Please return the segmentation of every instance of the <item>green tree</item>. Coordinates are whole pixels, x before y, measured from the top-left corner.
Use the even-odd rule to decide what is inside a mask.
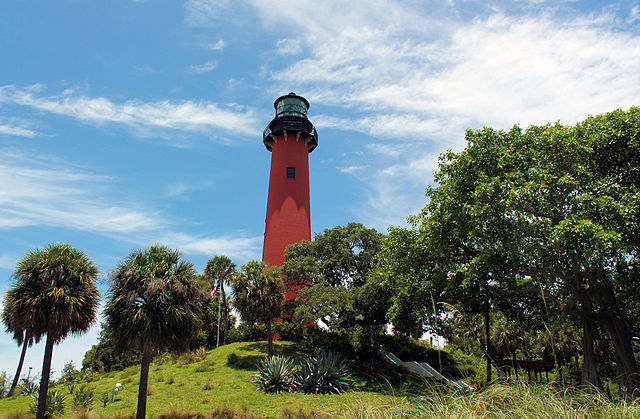
[[[520,307],[523,312],[530,311],[534,299],[543,296],[552,307],[572,316],[582,324],[583,378],[585,384],[599,386],[593,344],[596,327],[600,325],[608,332],[615,347],[624,392],[631,395],[638,387],[638,370],[631,346],[632,327],[628,319],[629,311],[620,304],[623,289],[629,289],[634,277],[625,266],[632,264],[638,254],[640,211],[638,200],[640,149],[640,109],[633,108],[590,118],[572,128],[557,124],[529,128],[524,132],[516,126],[506,133],[488,128],[466,132],[467,146],[460,154],[449,152],[442,156],[436,180],[439,185],[428,190],[429,202],[420,214],[409,219],[419,239],[416,251],[425,255],[426,264],[420,270],[428,276],[416,277],[401,275],[394,278],[411,293],[421,293],[423,298],[435,291],[444,291],[448,301],[463,305],[467,311],[488,313],[493,309]],[[391,251],[392,259],[403,263],[403,255]],[[425,281],[431,281],[436,287],[424,286]]]
[[[29,331],[31,337],[47,335],[46,339],[37,410],[37,418],[44,418],[51,365],[53,346],[64,339],[69,333],[78,334],[85,332],[94,322],[99,299],[99,294],[95,284],[99,271],[92,261],[82,252],[65,243],[49,244],[45,249],[30,251],[20,260],[13,275],[14,281],[5,299],[5,309],[10,315],[13,330]]]
[[[320,321],[334,332],[345,332],[356,325],[365,326],[382,327],[386,322],[386,315],[390,293],[382,283],[383,279],[378,272],[379,264],[376,256],[380,248],[383,235],[358,223],[350,223],[346,226],[338,226],[315,235],[314,242],[305,241],[291,245],[286,249],[283,270],[287,278],[309,286],[299,291],[300,303],[296,309],[295,316],[300,325]]]
[[[224,343],[225,332],[230,329],[229,307],[224,286],[227,285],[231,285],[231,280],[236,272],[236,266],[227,256],[221,255],[223,256],[216,256],[208,261],[204,271],[204,275],[212,289],[218,286],[220,287],[221,297],[221,303],[223,310],[222,326],[220,328],[220,342]]]
[[[203,297],[197,282],[197,273],[191,263],[181,261],[179,252],[160,245],[155,245],[145,249],[136,250],[123,260],[111,276],[111,288],[105,311],[106,322],[111,332],[116,351],[120,352],[126,349],[136,349],[142,351],[142,357],[136,418],[145,418],[149,365],[155,352],[162,350],[181,351],[187,350],[191,341],[195,340],[200,324],[199,316],[200,302]]]
[[[268,345],[268,357],[273,355],[273,345],[272,322],[282,315],[285,288],[281,273],[281,269],[277,267],[268,268],[265,262],[249,261],[233,279],[231,283],[235,295],[234,304],[242,319],[248,324],[264,323],[267,329]]]
[[[98,343],[92,346],[85,354],[82,363],[82,371],[89,370],[99,372],[105,372],[122,370],[132,365],[139,364],[142,358],[142,354],[140,350],[135,350],[121,351],[118,354],[114,349],[114,343],[112,338],[112,334],[108,326],[102,322],[98,338]]]

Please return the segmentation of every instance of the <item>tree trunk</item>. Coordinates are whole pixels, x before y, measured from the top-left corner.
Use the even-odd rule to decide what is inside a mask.
[[[593,349],[594,331],[595,326],[593,321],[585,317],[583,320],[583,339],[582,337],[583,355],[582,384],[588,391],[592,392],[597,389],[602,389],[601,383],[596,368],[595,357]]]
[[[143,354],[141,364],[141,370],[140,375],[138,399],[137,408],[136,419],[144,419],[146,415],[146,410],[147,388],[148,384],[149,368],[152,357],[152,351],[150,343],[146,342],[144,343]]]
[[[619,365],[618,368],[621,373],[621,392],[625,399],[629,397],[633,397],[640,387],[638,368],[631,343],[631,334],[627,322],[620,316],[615,314],[612,316],[607,316],[602,320],[602,324],[607,330],[612,339],[615,348],[616,356]]]
[[[23,342],[23,344],[20,358],[16,372],[9,392],[7,396],[7,397],[11,397],[13,394],[16,388],[18,383],[26,352],[28,345],[29,341],[30,340],[25,338]]]
[[[490,321],[490,304],[488,298],[486,302],[485,321],[485,325],[486,361],[487,385],[491,382],[492,377],[491,358],[491,344]]]
[[[46,411],[46,404],[48,391],[49,379],[51,368],[52,353],[54,344],[54,338],[47,332],[47,339],[46,339],[44,355],[41,377],[37,410],[36,419],[44,419]]]
[[[273,338],[272,334],[271,321],[267,321],[269,322],[266,322],[267,329],[268,345],[268,357],[271,357],[273,354]]]

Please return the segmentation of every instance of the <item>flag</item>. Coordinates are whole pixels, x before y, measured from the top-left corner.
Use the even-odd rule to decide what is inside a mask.
[[[217,295],[221,294],[220,293],[220,288],[219,284],[211,291],[210,295],[213,300]]]

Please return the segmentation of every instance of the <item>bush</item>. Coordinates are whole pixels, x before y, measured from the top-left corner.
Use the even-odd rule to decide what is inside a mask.
[[[259,373],[255,375],[256,381],[261,389],[268,393],[273,393],[290,392],[296,390],[296,370],[292,359],[285,356],[274,356],[263,359],[260,363],[260,369]]]
[[[78,387],[73,395],[73,404],[74,408],[78,411],[86,412],[90,411],[93,405],[94,399],[94,390],[86,385],[82,385]]]
[[[64,414],[65,402],[65,397],[59,392],[55,390],[51,390],[53,391],[48,391],[46,401],[45,416],[48,417],[61,416]],[[30,412],[36,415],[38,404],[38,396],[34,394],[33,399],[30,405]]]
[[[355,353],[347,335],[329,332],[318,328],[309,330],[308,334],[303,337],[299,346],[302,351],[309,353],[316,353],[325,350],[332,350],[341,353],[350,359],[354,359]]]
[[[297,376],[297,383],[300,390],[306,393],[324,394],[331,393],[339,393],[345,391],[353,386],[354,380],[351,374],[351,370],[346,360],[338,353],[331,351],[326,352],[324,351],[318,355],[301,363],[300,370]]]
[[[4,397],[4,396],[7,391],[6,387],[7,387],[8,382],[9,382],[6,376],[6,372],[2,372],[0,375],[0,398]]]
[[[22,381],[18,388],[19,393],[23,395],[33,395],[38,393],[39,391],[39,385],[37,384],[33,381],[27,381],[26,379],[22,379]]]
[[[253,356],[241,357],[234,353],[230,353],[227,358],[227,365],[228,365],[234,368],[239,369],[251,370],[256,369],[257,357]]]

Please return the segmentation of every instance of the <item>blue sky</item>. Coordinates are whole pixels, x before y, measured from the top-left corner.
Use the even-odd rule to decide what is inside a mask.
[[[8,289],[15,264],[28,250],[61,240],[85,251],[102,268],[101,290],[107,291],[107,274],[132,250],[160,242],[179,249],[200,271],[211,256],[226,253],[238,264],[261,257],[270,155],[261,142],[261,131],[274,115],[273,100],[293,90],[311,102],[309,114],[319,133],[319,146],[310,156],[312,230],[316,232],[355,220],[384,232],[389,225],[403,225],[406,216],[425,206],[424,190],[432,181],[438,155],[447,149],[460,150],[464,145],[464,130],[491,126],[499,129],[551,122],[574,123],[592,115],[639,104],[640,86],[640,1],[346,1],[193,0],[189,1],[2,1],[0,16],[0,295]],[[84,352],[98,339],[96,327],[80,338],[69,338],[54,349],[54,369],[59,372],[69,359],[79,366]],[[19,351],[9,334],[0,335],[0,370],[13,375]],[[41,369],[42,346],[31,348],[23,371]]]

